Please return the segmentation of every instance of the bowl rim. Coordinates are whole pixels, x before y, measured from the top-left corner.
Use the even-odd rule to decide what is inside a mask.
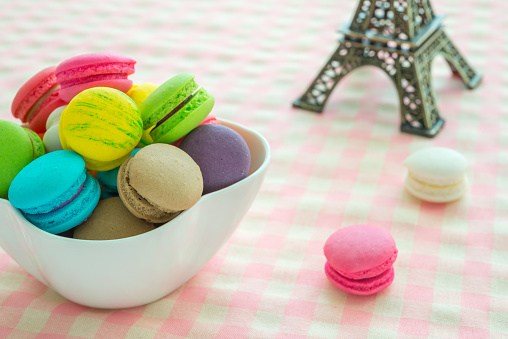
[[[255,136],[260,141],[265,154],[263,161],[259,167],[245,178],[229,186],[217,191],[209,193],[201,197],[195,205],[188,209],[183,211],[171,220],[157,227],[153,230],[137,235],[124,238],[104,240],[94,240],[70,238],[50,233],[39,228],[25,219],[23,225],[23,229],[26,225],[34,232],[40,236],[49,238],[53,241],[67,242],[72,243],[75,245],[78,243],[85,244],[92,246],[107,246],[113,243],[130,242],[145,237],[152,237],[157,235],[150,235],[161,231],[160,228],[175,220],[180,219],[184,215],[192,211],[195,206],[220,194],[225,190],[233,189],[239,186],[248,184],[255,177],[266,171],[271,159],[271,150],[268,141],[263,135],[256,131],[239,124],[226,119],[217,118],[221,123],[228,127],[232,127],[235,131],[240,130],[247,132]],[[22,215],[21,211],[10,205],[16,212]],[[7,199],[0,199],[6,202],[10,204]]]

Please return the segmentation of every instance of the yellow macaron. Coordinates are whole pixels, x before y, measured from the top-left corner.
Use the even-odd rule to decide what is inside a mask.
[[[97,171],[106,171],[119,166],[129,155],[141,139],[143,128],[141,116],[137,105],[124,93],[115,89],[104,87],[96,87],[85,90],[74,97],[65,109],[60,119],[59,134],[63,149],[75,151],[83,157],[87,169]]]
[[[136,104],[139,108],[140,106],[145,100],[158,86],[158,85],[149,82],[145,82],[140,85],[133,85],[131,89],[126,93]],[[141,148],[153,143],[153,140],[149,132],[154,128],[151,128],[143,131],[142,136],[137,148]]]

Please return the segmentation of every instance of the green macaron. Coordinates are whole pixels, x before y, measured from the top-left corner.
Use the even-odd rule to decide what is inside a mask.
[[[212,110],[214,103],[214,97],[196,83],[192,74],[184,73],[176,76],[168,80],[152,92],[140,106],[140,110],[143,121],[143,128],[150,131],[150,135],[155,143],[171,143],[177,141],[201,123]]]
[[[0,120],[0,198],[7,199],[8,190],[14,177],[27,165],[33,160],[45,153],[42,141],[36,133],[13,122],[5,120]]]

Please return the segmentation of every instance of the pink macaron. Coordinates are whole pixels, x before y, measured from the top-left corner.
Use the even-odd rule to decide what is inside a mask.
[[[324,254],[327,260],[325,267],[325,274],[332,283],[341,290],[358,295],[370,295],[378,292],[389,286],[394,278],[393,264],[397,257],[398,251],[394,240],[390,233],[378,227],[369,225],[355,225],[340,229],[331,235],[326,242],[324,248]]]
[[[46,132],[46,121],[50,114],[57,108],[67,104],[59,98],[59,86],[56,80],[55,71],[55,67],[53,66],[44,69],[36,74],[21,86],[12,102],[11,109],[13,116],[19,119],[24,123],[29,123],[30,129],[38,133]]]
[[[61,86],[59,93],[60,98],[66,102],[70,102],[72,98],[84,90],[95,87],[110,87],[126,93],[132,86],[132,81],[127,77],[134,72],[134,66],[136,61],[128,57],[121,55],[109,53],[91,53],[76,56],[68,59],[58,65],[55,72],[57,81]]]

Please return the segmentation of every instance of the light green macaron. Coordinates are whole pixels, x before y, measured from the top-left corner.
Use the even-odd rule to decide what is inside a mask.
[[[152,92],[140,106],[140,110],[142,117],[144,130],[150,130],[150,135],[155,143],[172,143],[184,136],[201,123],[212,110],[214,103],[214,97],[198,85],[194,80],[194,75],[188,73],[184,73],[176,76],[165,82]]]
[[[36,133],[13,122],[5,120],[0,120],[0,198],[7,199],[8,194],[8,190],[13,179],[22,169],[32,161],[45,153],[44,146],[41,139]]]

